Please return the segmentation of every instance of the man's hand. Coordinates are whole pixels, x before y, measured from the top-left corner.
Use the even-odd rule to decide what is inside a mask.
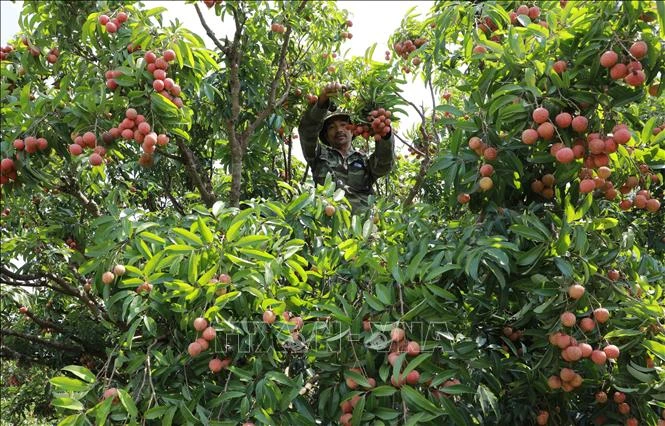
[[[341,90],[346,89],[338,82],[331,82],[324,86],[319,95],[318,102],[319,107],[325,107],[328,103],[329,99],[331,95],[335,95]]]

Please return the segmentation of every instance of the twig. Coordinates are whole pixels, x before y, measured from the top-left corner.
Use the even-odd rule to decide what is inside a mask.
[[[223,46],[216,37],[212,30],[207,24],[198,5],[195,2],[194,6],[200,21],[206,32],[209,37],[213,42],[223,53],[228,54],[227,47]]]

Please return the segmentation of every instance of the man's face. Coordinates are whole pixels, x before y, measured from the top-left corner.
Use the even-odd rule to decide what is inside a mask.
[[[328,141],[333,148],[347,148],[350,146],[353,135],[351,130],[348,130],[346,126],[350,123],[345,119],[340,117],[339,119],[335,119],[329,123],[326,132],[326,137]]]

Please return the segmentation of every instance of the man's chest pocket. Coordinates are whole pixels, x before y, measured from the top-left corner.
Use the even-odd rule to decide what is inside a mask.
[[[358,159],[351,161],[348,165],[348,176],[349,186],[357,190],[361,190],[365,191],[369,189],[369,177],[368,173],[367,164],[363,159]]]

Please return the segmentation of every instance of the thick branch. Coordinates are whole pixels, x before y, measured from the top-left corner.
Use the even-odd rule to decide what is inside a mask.
[[[286,58],[292,29],[289,25],[285,33],[278,63],[278,68],[271,83],[270,87],[268,100],[266,108],[258,114],[253,122],[248,127],[241,138],[246,145],[249,141],[249,137],[268,115],[272,113],[276,105],[280,105],[287,99],[289,87],[288,81],[285,92],[276,103],[275,100],[277,90],[281,76],[286,72]]]
[[[64,184],[59,186],[58,189],[72,196],[78,200],[83,206],[93,217],[97,217],[102,216],[98,205],[93,201],[87,198],[83,192],[79,189],[77,184],[71,179],[65,180],[63,177]]]
[[[177,144],[183,157],[185,167],[189,176],[193,181],[200,193],[203,200],[208,207],[212,207],[212,206],[216,200],[215,194],[208,190],[197,170],[193,152],[185,145],[183,141],[177,139]]]
[[[7,336],[12,336],[27,340],[32,342],[64,351],[70,351],[83,352],[83,348],[73,345],[69,345],[61,343],[43,339],[35,336],[29,335],[22,333],[16,332],[12,330],[2,328],[0,331],[0,335]]]
[[[198,5],[199,4],[194,4],[197,14],[202,25],[206,31],[206,33],[213,42],[217,47],[221,51],[226,54],[227,52],[227,48],[221,44],[210,27],[207,24]]]

